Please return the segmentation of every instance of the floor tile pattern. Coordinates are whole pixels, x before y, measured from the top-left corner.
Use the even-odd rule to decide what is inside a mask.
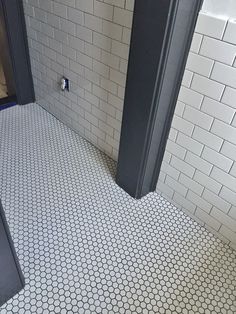
[[[115,184],[114,179],[116,164],[98,150],[37,105],[31,104],[23,107],[16,106],[0,112],[0,194],[26,281],[26,288],[0,309],[0,314],[61,313],[88,313],[232,313],[236,313],[236,259],[235,252],[155,192],[140,200],[134,200]]]

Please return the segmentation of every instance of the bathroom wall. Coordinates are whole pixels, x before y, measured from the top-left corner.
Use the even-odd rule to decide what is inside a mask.
[[[113,158],[117,160],[126,75],[134,0],[24,0],[31,59],[37,102],[58,118]],[[201,12],[199,18],[190,53],[174,117],[157,190],[189,215],[236,248],[236,110],[236,22],[224,17]],[[70,93],[60,91],[58,83],[63,74],[71,80],[71,89]]]
[[[202,10],[211,14],[222,16],[230,18],[236,18],[236,1],[234,0],[204,0]]]
[[[24,0],[24,4],[28,34],[32,68],[37,102],[65,123],[113,158],[117,159],[121,124],[129,47],[134,1],[133,0]],[[70,92],[61,92],[58,83],[63,75],[69,79],[71,84]]]
[[[236,23],[232,20],[201,13],[199,17],[179,97],[173,121],[160,178],[158,184],[158,191],[173,203],[200,222],[213,232],[218,234],[222,239],[236,248]]]

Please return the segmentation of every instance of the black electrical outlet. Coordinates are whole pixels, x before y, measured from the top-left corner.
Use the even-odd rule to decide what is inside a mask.
[[[65,91],[66,89],[69,93],[70,88],[69,79],[65,78]]]

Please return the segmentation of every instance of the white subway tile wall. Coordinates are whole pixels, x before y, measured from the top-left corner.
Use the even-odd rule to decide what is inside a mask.
[[[54,115],[113,158],[117,159],[119,143],[126,77],[133,12],[134,0],[28,0],[24,0],[24,5],[29,42],[31,61],[37,102]],[[61,92],[58,83],[63,75],[70,79],[70,92]]]
[[[36,96],[39,104],[113,158],[117,160],[125,86],[134,0],[46,0],[24,0],[25,11]],[[201,11],[198,21],[175,113],[158,184],[157,191],[236,249],[236,98],[236,59],[235,22],[221,17],[213,17]],[[71,89],[69,93],[60,91],[58,82],[63,74],[71,80]]]
[[[236,58],[235,21],[211,16],[201,11],[198,21],[190,52],[177,106],[175,113],[157,188],[160,193],[184,211],[236,249],[236,110]]]

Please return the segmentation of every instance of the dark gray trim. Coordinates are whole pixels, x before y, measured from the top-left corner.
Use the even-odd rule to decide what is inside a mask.
[[[0,306],[6,302],[21,290],[24,286],[25,282],[20,266],[15,250],[14,246],[6,219],[0,200],[0,274],[1,272],[0,281]]]
[[[136,0],[135,5],[126,88],[119,156],[116,181],[126,191],[135,198],[139,198],[155,190],[175,107],[195,26],[198,14],[203,0],[152,0],[146,1]]]
[[[5,20],[9,49],[11,60],[15,85],[17,100],[19,104],[24,104],[32,102],[35,100],[34,90],[30,62],[28,44],[26,30],[23,7],[22,0],[0,0],[2,4],[3,12]]]

